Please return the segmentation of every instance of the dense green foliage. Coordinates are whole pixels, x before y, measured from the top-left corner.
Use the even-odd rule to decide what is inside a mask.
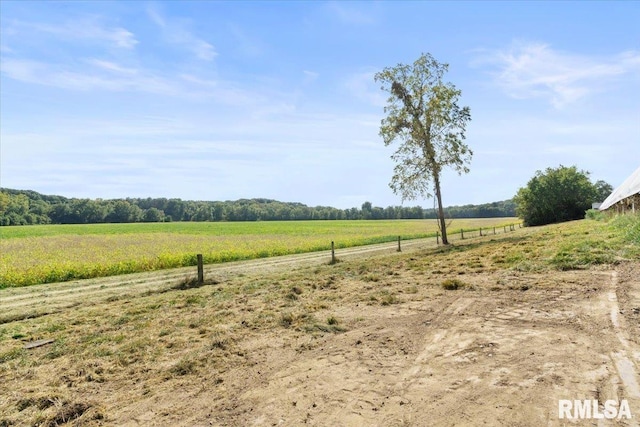
[[[525,225],[533,226],[542,225],[584,218],[586,212],[597,199],[599,195],[596,186],[590,181],[588,172],[578,170],[575,166],[567,167],[561,165],[557,168],[547,168],[545,172],[537,171],[534,177],[528,182],[526,187],[520,188],[514,199],[517,206],[516,213],[524,221]]]
[[[605,213],[600,211],[596,209],[590,209],[585,212],[585,219],[595,220],[598,221],[602,221],[606,219],[606,217]]]
[[[400,194],[403,200],[410,200],[434,194],[438,205],[438,215],[443,242],[447,244],[446,224],[442,201],[440,180],[442,169],[449,167],[461,174],[469,172],[468,165],[473,153],[464,142],[467,123],[471,120],[470,108],[458,106],[461,93],[453,84],[443,80],[444,75],[448,70],[448,64],[438,62],[429,54],[422,54],[412,65],[399,64],[394,67],[387,67],[375,75],[375,80],[381,84],[381,89],[389,93],[385,110],[386,117],[381,122],[380,133],[386,146],[399,141],[397,149],[391,157],[396,164],[390,186],[395,194]]]
[[[70,199],[60,196],[49,196],[30,191],[0,189],[0,225],[118,223],[188,221],[246,221],[309,220],[410,219],[429,219],[436,218],[435,210],[419,207],[390,206],[386,208],[376,207],[366,201],[361,208],[341,209],[322,206],[310,207],[300,203],[285,203],[267,199],[256,199],[219,202],[195,201],[185,201],[180,199],[152,198],[133,198],[110,200]],[[509,200],[480,205],[455,206],[448,208],[447,216],[451,218],[468,218],[511,217],[515,216],[515,204]]]
[[[595,202],[601,203],[613,192],[614,188],[608,183],[602,180],[598,180],[594,185],[597,194]]]

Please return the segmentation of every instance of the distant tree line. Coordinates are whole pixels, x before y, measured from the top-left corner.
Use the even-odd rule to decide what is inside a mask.
[[[45,195],[29,190],[16,190],[0,188],[0,225],[62,224],[115,223],[150,222],[189,221],[257,221],[286,220],[352,220],[401,219],[431,219],[437,217],[435,210],[420,207],[390,206],[385,208],[373,206],[370,202],[365,202],[360,208],[340,209],[324,206],[310,207],[300,203],[289,203],[266,199],[243,199],[235,201],[187,201],[179,199],[155,198],[131,198],[110,200],[69,198]],[[454,206],[447,208],[447,217],[454,218],[508,217],[515,216],[515,204],[510,200],[479,205]]]

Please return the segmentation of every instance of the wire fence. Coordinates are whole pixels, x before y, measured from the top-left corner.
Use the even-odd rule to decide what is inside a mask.
[[[467,240],[510,233],[515,231],[523,227],[523,223],[513,223],[500,226],[482,227],[468,229],[460,228],[458,230],[452,229],[447,230],[447,239],[450,244],[454,241],[458,241]],[[374,251],[380,250],[382,252],[394,249],[398,252],[402,252],[403,242],[412,246],[417,243],[422,247],[429,246],[440,246],[442,243],[440,232],[436,232],[435,234],[429,237],[419,238],[411,238],[403,240],[401,235],[397,235],[397,241],[394,241],[394,245],[390,247],[389,242],[372,245],[363,245],[375,247]],[[204,283],[204,277],[203,258],[201,254],[197,254],[197,259],[198,283]],[[336,241],[331,241],[331,248],[329,264],[334,264],[338,262],[336,245]],[[363,246],[352,246],[341,250],[353,252],[355,251],[362,252],[357,248],[363,248]]]

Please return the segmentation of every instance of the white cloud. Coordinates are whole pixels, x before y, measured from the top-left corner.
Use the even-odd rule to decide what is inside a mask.
[[[377,143],[375,117],[332,113],[318,114],[291,113],[273,120],[267,118],[252,120],[248,117],[225,118],[206,112],[192,114],[184,111],[168,112],[165,116],[133,117],[115,114],[113,118],[94,120],[77,117],[52,117],[38,124],[37,129],[2,131],[3,141],[10,141],[3,147],[2,172],[7,187],[34,188],[44,192],[96,197],[148,196],[152,195],[213,200],[246,197],[269,197],[315,204],[350,206],[351,200],[337,200],[332,189],[353,181],[352,176],[367,176],[366,181],[359,180],[349,194],[369,194],[353,203],[359,205],[380,189],[386,189],[387,176],[373,172],[392,168],[386,166],[388,156],[382,143]],[[27,163],[37,165],[38,175],[29,174],[23,166]],[[23,150],[25,146],[34,148],[29,154]]]
[[[107,39],[112,41],[118,46],[124,48],[132,48],[138,43],[134,36],[134,34],[123,28],[116,28],[102,34],[101,35]]]
[[[552,49],[549,45],[540,43],[520,43],[513,44],[510,48],[496,51],[485,51],[483,57],[475,60],[474,65],[490,64],[498,68],[494,74],[495,82],[510,96],[521,99],[538,98],[547,99],[555,108],[561,108],[584,98],[594,93],[604,91],[608,84],[617,77],[630,73],[640,72],[640,52],[629,51],[607,57],[596,57],[563,52]]]
[[[184,80],[204,87],[213,88],[219,87],[219,81],[210,79],[202,78],[189,74],[181,74],[179,77]]]
[[[353,74],[347,78],[345,85],[348,91],[354,96],[376,107],[382,107],[386,105],[386,97],[375,82],[374,79],[375,72],[371,71],[372,72],[362,72]]]
[[[120,71],[123,76],[115,75],[111,72],[107,74],[101,73],[100,70],[82,69],[74,66],[54,64],[26,59],[3,58],[0,70],[5,76],[23,82],[72,90],[89,91],[95,90],[118,91],[125,91],[129,90],[168,95],[179,95],[182,89],[173,82],[157,75],[149,74],[143,74],[137,75],[135,70],[121,67],[116,64],[105,61],[88,61],[100,68],[110,71]]]
[[[238,25],[232,23],[228,24],[229,32],[235,39],[235,43],[233,43],[233,48],[239,52],[242,56],[253,58],[263,56],[268,50],[267,44],[262,40],[256,37],[255,37]]]
[[[213,60],[218,54],[213,45],[195,35],[189,30],[187,21],[173,20],[169,21],[163,17],[159,11],[151,6],[147,8],[147,12],[151,20],[161,29],[166,40],[170,43],[181,47],[189,51],[196,56],[199,60],[209,61]]]
[[[318,79],[319,75],[319,73],[312,71],[307,70],[303,70],[303,73],[305,77],[304,79],[304,83],[310,83]]]
[[[27,59],[10,58],[3,58],[0,68],[1,76],[25,83],[75,91],[90,92],[130,92],[173,97],[182,100],[205,101],[212,106],[218,105],[242,110],[244,115],[252,119],[273,117],[277,115],[288,114],[295,111],[295,93],[286,92],[275,90],[266,83],[237,81],[216,79],[198,74],[174,74],[169,70],[161,72],[151,69],[127,67],[113,61],[89,57],[74,64],[57,64]]]
[[[17,21],[13,21],[10,25],[9,34],[16,36],[30,32],[35,32],[44,33],[58,38],[75,42],[88,42],[86,41],[104,42],[117,47],[125,49],[131,49],[135,47],[138,42],[133,33],[122,27],[110,27],[103,24],[99,18],[92,16],[78,17],[73,20],[55,24],[47,24],[31,22]]]
[[[118,73],[127,74],[137,74],[138,70],[131,68],[125,67],[113,62],[94,58],[90,58],[87,62],[99,68]]]

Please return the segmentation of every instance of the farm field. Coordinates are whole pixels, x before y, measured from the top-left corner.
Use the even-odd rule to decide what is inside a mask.
[[[312,221],[160,223],[67,225],[52,225],[0,227],[0,288],[31,285],[196,265],[196,254],[203,254],[204,263],[217,263],[323,250],[329,249],[331,240],[340,248],[394,241],[400,235],[404,240],[435,236],[437,225],[435,220],[382,220],[378,221]],[[456,219],[451,222],[450,233],[466,230],[475,230],[520,222],[515,218],[491,218],[487,219]]]
[[[268,259],[236,263],[232,272],[223,265],[209,266],[206,284],[196,288],[185,276],[127,293],[97,298],[90,285],[121,281],[126,288],[129,276],[74,283],[78,293],[66,296],[68,307],[19,319],[0,319],[0,425],[142,425],[213,426],[260,425],[422,426],[479,425],[495,426],[638,425],[640,402],[640,220],[625,217],[609,222],[579,221],[457,241],[446,249],[425,241],[402,252],[364,253],[331,266],[318,257],[313,265],[297,262],[297,256],[284,257],[280,267],[260,268]],[[628,402],[632,418],[599,421],[559,419],[558,399],[596,399]],[[11,310],[16,298],[37,288],[28,307],[47,306],[59,284],[0,290],[1,310]],[[29,349],[24,346],[43,339],[50,343]],[[149,283],[164,273],[157,272],[145,277]]]

